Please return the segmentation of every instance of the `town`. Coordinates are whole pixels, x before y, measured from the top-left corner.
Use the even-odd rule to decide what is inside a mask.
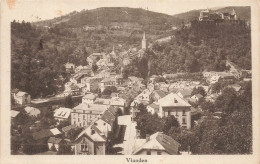
[[[57,94],[48,97],[32,99],[30,94],[14,87],[11,92],[12,100],[11,119],[11,154],[53,154],[62,155],[66,154],[75,155],[185,155],[198,154],[198,147],[194,145],[192,135],[194,135],[193,130],[199,127],[205,129],[215,127],[214,123],[229,118],[230,106],[249,96],[252,76],[251,70],[241,68],[229,59],[225,60],[226,71],[214,71],[186,72],[155,74],[149,73],[146,79],[141,77],[133,76],[126,69],[135,60],[140,60],[145,56],[147,51],[152,51],[153,44],[159,45],[171,40],[173,36],[149,42],[146,31],[142,31],[142,39],[138,41],[140,45],[124,50],[120,49],[120,45],[115,43],[109,52],[94,52],[84,59],[87,65],[76,64],[70,61],[63,63],[66,72],[70,78],[64,81],[64,86],[60,86],[63,90]],[[233,9],[228,19],[226,14],[219,14],[221,18],[232,21],[237,20],[235,11]],[[208,20],[208,10],[203,10],[197,18],[202,22]],[[95,26],[91,26],[85,30],[95,30]],[[213,127],[202,127],[209,124]],[[206,121],[211,122],[206,125]],[[234,112],[236,107],[234,104]]]

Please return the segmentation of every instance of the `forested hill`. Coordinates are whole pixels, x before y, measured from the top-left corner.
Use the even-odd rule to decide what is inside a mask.
[[[167,26],[174,25],[178,25],[182,22],[179,18],[175,18],[169,15],[150,11],[138,8],[118,7],[104,7],[91,10],[83,10],[80,12],[75,11],[67,15],[56,18],[51,20],[42,21],[34,23],[37,25],[46,26],[61,25],[66,28],[71,27],[75,28],[80,27],[87,25],[100,25],[107,26],[115,24],[126,23],[135,24],[143,26],[148,26],[152,27],[165,25]]]
[[[206,70],[209,71],[225,71],[229,69],[226,66],[226,60],[229,60],[233,62],[243,69],[251,69],[251,34],[250,26],[248,26],[244,20],[236,24],[230,23],[224,23],[221,25],[216,25],[213,23],[202,23],[196,20],[191,22],[191,27],[184,27],[174,32],[174,38],[172,38],[171,42],[163,44],[154,44],[152,48],[146,51],[146,55],[140,60],[134,60],[134,62],[126,68],[126,71],[134,75],[146,78],[149,71],[149,75],[166,73],[187,72],[201,72]]]
[[[238,7],[234,6],[232,7],[227,7],[214,9],[214,8],[211,10],[218,12],[230,12],[234,9],[238,17],[238,19],[249,21],[251,20],[250,11],[250,7],[247,6],[243,7]],[[201,10],[194,10],[187,12],[174,15],[173,17],[183,20],[187,22],[193,20],[198,19]]]

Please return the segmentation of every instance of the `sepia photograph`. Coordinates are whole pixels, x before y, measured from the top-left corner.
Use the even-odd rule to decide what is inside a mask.
[[[6,10],[10,10],[10,48],[9,61],[2,63],[10,65],[9,72],[9,93],[4,93],[9,98],[6,116],[10,121],[8,125],[8,147],[11,157],[34,155],[40,156],[55,155],[98,155],[126,155],[124,162],[148,162],[148,155],[178,156],[219,155],[253,155],[255,150],[253,146],[253,120],[256,116],[253,112],[253,82],[252,31],[252,4],[238,6],[235,1],[226,5],[220,3],[200,2],[192,3],[188,1],[175,5],[176,1],[167,1],[147,0],[137,1],[125,0],[121,1],[88,0],[70,1],[66,0],[44,1],[38,0],[34,1],[24,0],[11,1],[6,0]]]

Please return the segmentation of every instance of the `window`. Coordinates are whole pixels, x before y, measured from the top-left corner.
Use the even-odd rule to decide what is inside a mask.
[[[103,124],[106,125],[106,123]]]
[[[162,152],[158,151],[157,154],[158,155],[162,155]]]
[[[88,152],[88,145],[84,144],[81,144],[81,152]]]
[[[151,151],[147,151],[147,153],[146,151],[147,155],[151,155]]]
[[[182,118],[182,124],[186,124],[186,118]]]
[[[176,116],[178,116],[178,111],[176,111]]]
[[[182,112],[183,117],[184,116],[186,116],[186,111],[184,109]]]

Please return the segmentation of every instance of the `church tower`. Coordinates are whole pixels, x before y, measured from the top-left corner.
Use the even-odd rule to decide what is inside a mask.
[[[147,47],[146,39],[145,34],[145,33],[144,31],[142,42],[142,49],[146,49]]]

